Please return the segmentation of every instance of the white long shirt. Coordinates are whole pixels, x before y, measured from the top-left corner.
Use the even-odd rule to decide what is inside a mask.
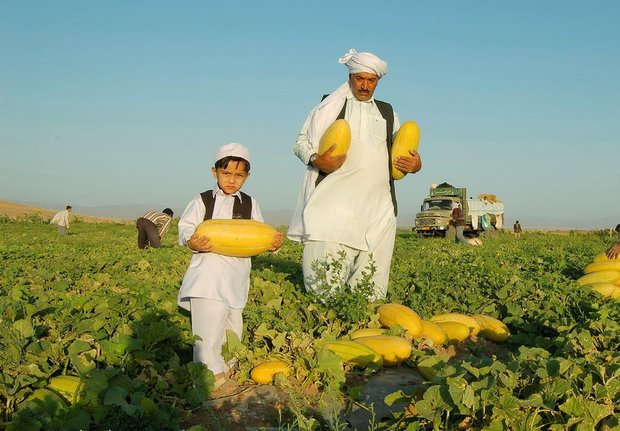
[[[50,221],[51,224],[55,224],[69,228],[69,211],[67,210],[62,210],[55,214],[51,220]]]
[[[222,301],[232,308],[244,308],[247,301],[250,283],[251,257],[231,257],[209,252],[205,253],[195,252],[192,256],[189,266],[184,276],[178,296],[178,305],[190,311],[190,297],[199,297]],[[178,226],[178,237],[180,245],[185,246],[197,227],[204,219],[206,208],[199,194],[186,207],[180,219]],[[225,195],[217,186],[214,190],[215,203],[212,219],[232,219],[235,196],[241,194]],[[251,220],[264,221],[256,199],[252,198]]]
[[[290,239],[298,241],[321,241],[336,242],[360,250],[368,251],[369,247],[369,240],[377,230],[382,230],[394,215],[389,183],[388,154],[386,142],[386,123],[373,99],[364,102],[356,100],[350,92],[346,95],[347,101],[345,118],[349,123],[351,130],[351,143],[345,162],[338,170],[329,174],[315,188],[316,168],[308,167],[296,209],[287,234]],[[303,163],[307,163],[311,154],[317,151],[320,139],[325,128],[335,120],[339,109],[330,109],[322,113],[319,104],[309,115],[298,137],[294,151]],[[330,116],[329,122],[322,119],[318,123],[327,126],[321,130],[312,130],[312,125],[317,123],[314,115]],[[401,126],[396,112],[394,117],[394,132]]]

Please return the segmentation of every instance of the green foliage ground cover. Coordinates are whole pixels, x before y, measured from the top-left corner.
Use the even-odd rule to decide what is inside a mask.
[[[208,397],[214,380],[211,371],[191,362],[191,338],[189,316],[176,307],[176,294],[190,257],[188,251],[176,245],[174,227],[159,250],[138,250],[133,225],[74,223],[71,236],[59,237],[53,227],[41,220],[31,219],[17,222],[4,220],[0,225],[0,420],[7,429],[180,429]],[[606,300],[573,282],[593,257],[610,245],[597,234],[562,235],[524,234],[520,240],[506,234],[485,241],[483,247],[467,247],[439,240],[423,240],[402,229],[397,236],[388,301],[407,304],[425,318],[442,312],[483,313],[502,319],[514,334],[505,344],[466,341],[450,353],[419,342],[404,366],[415,368],[419,364],[434,368],[434,377],[417,386],[392,394],[386,401],[410,404],[416,408],[371,426],[376,430],[457,429],[511,430],[575,430],[614,429],[620,420],[620,302]],[[362,380],[377,370],[350,370],[322,346],[323,342],[344,337],[359,327],[378,326],[373,304],[360,301],[359,292],[345,289],[327,306],[303,291],[300,245],[287,242],[279,252],[254,258],[249,302],[244,312],[245,328],[243,340],[228,339],[224,353],[238,358],[238,378],[243,384],[253,366],[268,358],[284,359],[295,372],[287,379],[279,377],[275,383],[291,394],[291,403],[278,421],[283,430],[293,425],[303,429],[345,429],[340,412],[323,408],[328,405],[346,406],[357,401],[359,388],[349,376],[357,373]],[[46,387],[51,377],[63,374],[81,377],[81,398],[72,404],[36,390]]]

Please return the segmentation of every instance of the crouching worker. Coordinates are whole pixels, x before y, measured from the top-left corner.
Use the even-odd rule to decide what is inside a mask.
[[[148,247],[159,248],[161,247],[161,240],[170,228],[174,213],[170,208],[165,208],[162,212],[152,211],[146,213],[137,219],[136,223],[136,227],[138,231],[138,246],[140,249],[144,249]]]
[[[213,245],[206,236],[197,236],[194,232],[200,223],[208,219],[223,219],[244,218],[262,222],[263,220],[257,201],[240,190],[250,174],[250,157],[246,147],[236,143],[223,145],[217,150],[212,173],[217,182],[216,187],[197,196],[187,205],[180,219],[178,227],[179,243],[193,251],[189,267],[184,276],[178,296],[178,306],[190,311],[192,332],[201,338],[194,344],[193,361],[205,364],[215,375],[215,388],[212,397],[224,396],[234,392],[236,385],[230,378],[232,364],[226,363],[221,352],[222,345],[226,342],[226,331],[231,330],[242,340],[242,313],[247,301],[250,282],[251,257],[231,257],[211,252]],[[272,251],[279,249],[283,242],[283,233],[277,232],[273,237]]]

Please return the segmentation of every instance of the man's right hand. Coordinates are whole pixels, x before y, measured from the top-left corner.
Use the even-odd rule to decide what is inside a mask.
[[[341,167],[347,157],[344,154],[335,156],[331,155],[336,148],[336,145],[334,144],[326,151],[321,155],[317,156],[314,162],[314,166],[321,171],[328,174],[335,171]]]
[[[618,240],[606,253],[608,259],[617,259],[620,255],[620,240]]]

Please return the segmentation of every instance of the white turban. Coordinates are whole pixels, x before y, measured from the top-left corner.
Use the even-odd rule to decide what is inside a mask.
[[[347,53],[339,59],[339,63],[344,64],[348,67],[350,74],[362,73],[363,72],[376,74],[380,78],[386,74],[387,74],[387,63],[371,53],[367,52],[362,52],[358,53],[355,49],[350,49],[348,53]]]

